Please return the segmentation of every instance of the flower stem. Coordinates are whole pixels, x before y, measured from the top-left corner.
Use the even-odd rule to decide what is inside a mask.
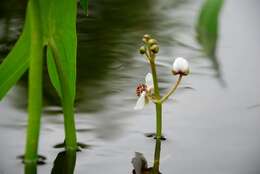
[[[55,42],[52,37],[49,42],[49,45],[51,48],[56,66],[61,84],[62,102],[64,116],[65,136],[65,140],[66,150],[71,150],[73,151],[77,150],[76,130],[75,126],[74,113],[74,98],[73,98],[69,87],[69,83],[68,79],[61,62],[62,61],[57,47]]]
[[[154,161],[153,170],[153,174],[159,174],[160,159],[161,147],[161,139],[156,139],[156,143],[154,155]]]
[[[26,163],[24,167],[24,174],[37,174],[37,163]]]
[[[161,139],[162,133],[162,104],[160,103],[155,103],[156,107],[156,139]],[[156,66],[153,58],[150,62],[151,69],[153,78],[154,88],[154,94],[156,98],[160,98],[160,93],[158,85],[158,79],[156,70]]]
[[[168,99],[172,93],[174,93],[179,85],[181,81],[182,77],[182,75],[179,75],[177,82],[175,83],[166,95],[161,98],[161,99],[157,102],[162,103]]]
[[[38,159],[37,155],[38,149],[38,145],[40,130],[40,122],[42,106],[42,73],[43,51],[43,43],[41,35],[41,30],[39,10],[38,2],[34,0],[30,0],[28,4],[27,13],[28,13],[27,17],[29,18],[29,25],[31,32],[31,44],[29,76],[29,87],[28,110],[28,121],[27,134],[26,143],[25,156],[24,163],[32,163],[36,164]]]

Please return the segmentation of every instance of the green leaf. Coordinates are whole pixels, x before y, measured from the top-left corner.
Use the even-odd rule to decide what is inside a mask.
[[[204,50],[207,54],[207,55],[211,56],[215,55],[215,51],[218,37],[219,19],[221,8],[224,2],[224,0],[205,0],[205,1],[201,9],[197,24],[197,28],[198,40],[204,49]]]
[[[45,26],[44,35],[49,37],[46,38],[48,46],[47,62],[49,75],[52,83],[55,88],[60,96],[62,96],[61,84],[59,74],[58,74],[56,62],[54,60],[51,52],[52,52],[49,48],[50,40],[53,40],[56,45],[57,50],[61,59],[61,67],[63,72],[68,80],[69,84],[68,88],[70,89],[71,98],[74,102],[75,95],[76,77],[76,50],[77,46],[76,23],[76,15],[77,5],[75,0],[67,0],[65,4],[63,0],[46,0],[44,1],[40,1],[40,5],[42,13],[44,20],[42,20],[43,25]]]
[[[62,97],[61,86],[59,79],[59,77],[56,67],[55,62],[53,58],[53,53],[52,51],[48,46],[47,51],[47,64],[49,76],[53,85],[57,92],[60,97]]]
[[[43,1],[39,1],[39,5],[40,11],[42,28],[43,32],[42,38],[44,39],[44,43],[48,45],[50,40],[53,39],[55,43],[61,59],[61,67],[63,72],[68,80],[68,87],[70,91],[71,100],[74,101],[75,96],[76,84],[76,50],[77,46],[76,23],[76,15],[77,5],[75,0],[67,0],[65,4],[63,0],[45,0]],[[27,23],[24,28],[23,33],[19,39],[15,46],[7,57],[0,66],[0,99],[2,99],[7,92],[17,81],[28,68],[29,64],[31,38],[30,37],[30,28]],[[58,93],[60,97],[62,96],[60,78],[57,72],[56,65],[53,59],[51,51],[48,46],[47,60],[48,72],[52,83]],[[25,18],[28,19],[28,16]]]
[[[2,64],[0,66],[0,100],[4,97],[10,88],[16,83],[29,67],[30,47],[30,31],[28,26],[28,22],[26,22],[24,29],[22,34],[16,43],[12,50],[4,60]]]
[[[87,16],[88,14],[88,0],[80,0],[80,4],[84,11]]]

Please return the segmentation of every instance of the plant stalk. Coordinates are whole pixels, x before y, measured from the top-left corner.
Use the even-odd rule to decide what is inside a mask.
[[[153,174],[159,174],[160,159],[161,147],[161,139],[156,139],[156,143],[154,155],[154,161],[153,170]]]
[[[40,18],[38,2],[34,0],[29,0],[27,12],[28,13],[31,37],[30,59],[29,78],[29,88],[28,111],[28,123],[27,132],[26,145],[24,163],[37,163],[38,157],[37,155],[38,151],[38,146],[40,131],[40,126],[42,106],[42,64],[43,54],[41,33]]]
[[[43,52],[43,43],[41,35],[41,31],[40,18],[38,2],[35,0],[30,0],[28,4],[28,9],[27,13],[28,13],[31,35],[30,59],[29,74],[29,87],[28,110],[28,121],[27,134],[26,143],[25,156],[24,163],[37,163],[38,158],[37,154],[38,150],[38,145],[40,130],[40,122],[42,107],[42,74]]]
[[[57,47],[55,42],[52,37],[49,42],[49,44],[51,48],[53,56],[56,66],[61,84],[62,102],[64,116],[65,136],[65,140],[66,150],[70,150],[73,151],[77,150],[77,145],[76,132],[74,116],[74,99],[70,91],[69,82],[66,74],[63,68],[61,61],[62,61]]]
[[[181,81],[182,77],[182,75],[179,75],[179,76],[176,83],[175,83],[166,95],[162,97],[159,101],[159,103],[162,103],[168,99],[171,95],[172,94],[175,92]]]
[[[35,163],[26,163],[24,167],[24,174],[37,174],[37,164]]]
[[[156,139],[161,139],[162,133],[162,104],[160,103],[155,103],[156,107]],[[152,73],[153,78],[154,90],[154,94],[156,98],[160,98],[160,93],[158,85],[158,79],[156,70],[156,66],[153,58],[150,62],[150,65]]]

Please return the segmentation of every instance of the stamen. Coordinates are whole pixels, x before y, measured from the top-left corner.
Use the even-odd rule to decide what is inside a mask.
[[[138,97],[142,94],[141,93],[147,90],[147,86],[144,84],[139,84],[136,89],[136,94]]]

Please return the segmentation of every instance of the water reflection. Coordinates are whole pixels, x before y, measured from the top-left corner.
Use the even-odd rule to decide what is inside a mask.
[[[21,159],[22,159],[22,160],[24,164],[24,174],[37,174],[37,166],[41,165],[45,165],[46,163],[45,164],[46,157],[41,155],[38,155],[38,159],[37,162],[25,163],[24,160],[24,155],[17,157]]]
[[[1,1],[0,12],[0,63],[1,63],[3,59],[8,53],[15,43],[19,35],[22,28],[23,19],[24,17],[24,7],[26,3],[24,0],[19,1],[15,0],[10,0],[8,1]]]
[[[76,161],[76,151],[63,151],[59,153],[58,154],[54,162],[53,169],[52,167],[51,174],[73,174],[74,172]]]
[[[141,43],[140,38],[143,34],[147,33],[151,34],[159,40],[162,49],[158,59],[159,65],[160,81],[163,88],[168,86],[170,79],[165,72],[165,66],[170,65],[173,56],[182,55],[189,57],[194,57],[194,51],[202,53],[188,45],[188,46],[177,40],[179,31],[184,31],[184,35],[188,35],[186,23],[186,19],[175,17],[176,12],[179,16],[179,7],[186,3],[192,3],[187,1],[177,0],[147,1],[106,0],[90,1],[90,13],[88,18],[79,13],[78,24],[78,47],[77,112],[91,113],[98,112],[90,116],[94,117],[82,118],[89,115],[85,114],[79,118],[78,124],[82,131],[78,131],[81,139],[87,143],[92,142],[103,148],[94,147],[91,151],[93,154],[82,156],[80,162],[84,161],[83,165],[79,165],[78,169],[84,172],[99,166],[91,163],[101,164],[105,160],[104,164],[114,160],[114,151],[118,151],[117,146],[114,149],[106,144],[114,146],[114,142],[120,144],[115,140],[132,135],[134,141],[136,137],[135,131],[140,130],[143,132],[154,130],[150,127],[145,127],[141,122],[147,125],[153,125],[153,112],[148,109],[134,117],[132,111],[129,111],[130,105],[134,105],[134,90],[131,89],[146,71],[145,67],[146,65],[142,58],[138,57],[138,49]],[[168,164],[168,172],[176,169],[181,161],[185,165],[190,164],[186,157],[193,153],[198,151],[193,144],[194,137],[187,137],[187,132],[178,131],[178,127],[188,130],[197,130],[196,126],[209,129],[203,125],[208,125],[208,120],[203,117],[203,115],[212,115],[212,111],[204,112],[200,116],[193,113],[189,114],[195,116],[190,118],[185,111],[183,120],[178,117],[178,105],[174,105],[174,109],[165,110],[165,115],[173,115],[175,120],[167,119],[169,128],[169,122],[176,122],[174,131],[166,128],[165,132],[172,134],[177,136],[175,140],[180,146],[186,150],[185,156],[179,155],[180,162],[170,159],[168,163],[174,163],[175,165]],[[62,110],[54,105],[59,106],[59,101],[53,88],[49,82],[48,76],[44,76],[44,83],[45,105],[50,106],[45,109],[44,115],[60,115]],[[159,171],[160,159],[161,141],[156,141],[154,157],[154,164],[149,167],[146,160],[140,153],[135,156],[140,159],[139,168],[135,166],[136,171],[147,173],[154,171]],[[46,119],[52,131],[48,132],[43,128],[44,137],[47,133],[51,138],[47,142],[51,145],[43,148],[48,154],[51,146],[61,140],[56,139],[59,135],[61,129],[59,125],[62,121],[49,118]],[[18,85],[23,91],[16,91],[16,95],[19,96],[19,101],[16,97],[11,99],[15,108],[22,109],[26,109],[26,95],[27,82],[26,75]],[[61,173],[62,169],[69,160],[65,152],[61,152],[56,158],[52,172]],[[219,73],[218,77],[222,77],[218,58],[213,56],[207,56],[208,60],[213,64],[214,72]],[[125,149],[120,153],[125,159],[129,158],[129,154],[125,153],[134,145],[126,141],[120,142]],[[189,98],[192,104],[190,110],[192,112],[196,106],[197,101]],[[203,88],[196,91],[196,94],[204,97]],[[10,48],[7,41],[3,41],[3,45],[7,45],[5,54]],[[113,143],[106,141],[100,143],[98,139],[107,140],[113,138]],[[28,171],[34,172],[37,170],[32,166],[28,166]],[[171,152],[177,148],[170,146],[167,152]],[[196,82],[203,84],[209,83],[200,79]],[[144,121],[141,118],[148,115],[152,116]],[[146,147],[149,143],[145,142],[139,146]],[[120,167],[123,168],[125,163],[120,161]],[[124,120],[127,116],[133,116],[131,119]],[[218,96],[218,92],[209,95]],[[64,147],[62,143],[56,147]],[[19,32],[19,27],[6,26],[16,28]],[[19,21],[22,23],[22,13]],[[202,101],[206,108],[209,106]],[[196,70],[200,73],[200,69],[193,68]],[[56,155],[51,153],[46,156]],[[197,83],[191,80],[189,83]],[[101,165],[104,169],[107,165]],[[194,127],[192,120],[196,123]],[[198,122],[192,119],[195,117]],[[12,17],[6,21],[11,21]],[[19,133],[23,130],[19,128]],[[18,147],[22,149],[22,144]],[[199,64],[206,61],[202,60]],[[160,71],[163,67],[164,71]],[[209,74],[208,70],[205,74]],[[74,166],[71,162],[70,166]],[[187,110],[182,108],[182,111]]]
[[[24,174],[37,174],[37,164],[35,163],[27,163],[29,164],[25,164],[24,169]]]
[[[155,38],[159,38],[161,44],[178,44],[174,39],[175,31],[168,31],[168,29],[173,29],[180,30],[186,26],[179,18],[172,18],[166,11],[171,11],[188,2],[179,0],[171,1],[166,0],[162,3],[148,0],[140,1],[136,0],[132,1],[123,0],[100,0],[90,2],[90,6],[89,17],[87,17],[80,11],[78,15],[78,48],[77,71],[77,96],[76,98],[77,112],[93,112],[105,110],[105,98],[110,95],[117,93],[125,87],[124,81],[137,76],[137,73],[129,72],[131,68],[136,68],[133,59],[136,55],[140,42],[140,37],[147,33],[152,34]],[[47,106],[59,106],[60,102],[47,74],[47,70],[45,66],[44,81],[43,87],[44,89],[44,104]],[[20,16],[17,34],[11,33],[12,37],[17,38],[21,29],[23,21],[23,14],[17,14]],[[19,85],[27,88],[27,76],[26,74]],[[13,19],[6,14],[4,15],[7,24]],[[2,38],[4,47],[8,46],[8,38]],[[11,47],[10,45],[7,49],[0,51],[4,57]],[[24,99],[22,104],[18,106],[26,107],[26,95],[22,95]],[[6,25],[6,32],[10,30],[9,25]],[[21,3],[20,8],[25,8],[25,4]],[[45,113],[50,113],[47,108]],[[4,8],[9,10],[9,6]],[[6,33],[2,36],[8,36]],[[143,66],[141,62],[139,67]],[[18,104],[14,104],[15,108]],[[16,99],[14,102],[17,103]]]
[[[162,47],[166,47],[166,53],[175,46],[187,50],[194,51],[192,45],[183,44],[180,40],[176,39],[181,30],[188,30],[187,21],[177,16],[176,14],[181,6],[190,3],[189,0],[177,0],[173,1],[165,0],[159,2],[147,0],[141,1],[136,0],[132,1],[122,0],[101,0],[90,2],[90,6],[89,17],[84,16],[81,10],[78,14],[78,22],[77,26],[78,32],[78,48],[77,71],[77,96],[76,98],[77,112],[99,112],[106,110],[106,97],[120,92],[129,85],[124,82],[134,80],[140,75],[137,70],[144,66],[141,60],[137,66],[135,58],[140,44],[140,38],[143,34],[148,33],[158,39]],[[0,47],[0,59],[4,57],[10,49],[18,36],[22,26],[24,14],[25,2],[23,1],[19,2],[18,13],[15,13],[16,17],[12,15],[10,6],[15,0],[11,2],[3,1],[3,12],[0,17],[4,27],[0,29],[0,36],[1,40]],[[44,71],[44,104],[47,106],[60,106],[59,98],[51,84],[45,66]],[[13,101],[14,107],[25,110],[26,106],[27,75],[26,74],[18,85],[22,86],[25,90],[18,92],[21,99]],[[216,73],[217,78],[222,79],[222,77],[219,63],[215,54],[215,47],[210,51],[206,51]],[[216,43],[217,39],[216,35],[204,35],[198,32],[199,37],[199,41],[208,39],[210,43]],[[168,66],[170,61],[174,55],[165,55],[158,63],[162,66]],[[49,115],[58,113],[50,111],[46,107],[45,112]],[[161,78],[161,81],[167,83],[168,79]],[[15,22],[15,26],[9,24]],[[202,44],[203,47],[209,44]],[[58,112],[62,111],[59,108]]]
[[[148,165],[147,161],[143,155],[142,153],[137,152],[136,151],[135,156],[132,160],[132,164],[134,168],[132,172],[134,174],[161,174],[160,169],[160,163],[161,145],[161,139],[156,139],[155,149],[154,152],[154,156],[153,165],[152,167],[148,167]]]

